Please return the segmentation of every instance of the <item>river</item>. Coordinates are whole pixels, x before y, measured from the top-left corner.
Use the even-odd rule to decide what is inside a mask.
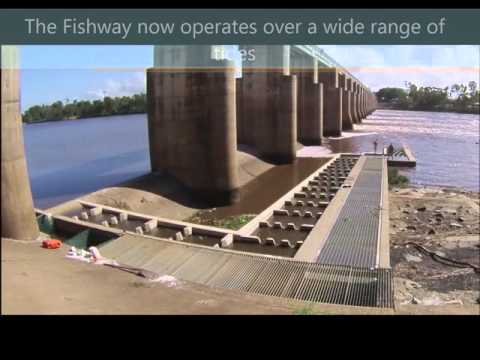
[[[39,208],[47,208],[93,191],[131,179],[149,172],[148,135],[146,115],[117,116],[43,123],[24,125],[25,148],[35,206]],[[417,168],[402,171],[416,184],[460,187],[479,192],[479,116],[467,114],[417,112],[385,110],[378,110],[360,124],[355,126],[355,133],[363,136],[354,136],[338,140],[330,140],[327,145],[333,151],[356,152],[373,150],[372,140],[378,139],[379,149],[384,145],[405,143],[409,145],[417,159]]]

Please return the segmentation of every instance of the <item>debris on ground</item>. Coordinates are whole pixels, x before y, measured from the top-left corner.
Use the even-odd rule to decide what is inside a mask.
[[[390,225],[391,263],[394,274],[395,296],[396,304],[400,306],[410,304],[428,306],[451,305],[455,304],[459,306],[477,304],[480,297],[480,275],[478,271],[480,264],[479,193],[455,189],[444,189],[425,187],[419,188],[410,187],[406,188],[393,188],[390,194]]]

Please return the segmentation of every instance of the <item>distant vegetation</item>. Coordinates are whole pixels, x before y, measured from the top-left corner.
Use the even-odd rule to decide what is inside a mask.
[[[118,97],[104,97],[103,100],[85,101],[79,101],[75,100],[71,102],[67,99],[65,103],[58,101],[50,105],[39,105],[33,106],[26,110],[23,115],[23,122],[28,123],[33,123],[45,121],[55,121],[67,119],[77,119],[102,116],[119,115],[142,113],[146,112],[146,95],[142,93],[130,96]]]
[[[384,104],[390,108],[405,110],[436,111],[446,111],[466,113],[479,113],[480,92],[475,81],[470,81],[468,85],[458,84],[443,88],[431,87],[419,87],[411,83],[407,83],[406,89],[400,88],[383,88],[376,93],[378,102]]]

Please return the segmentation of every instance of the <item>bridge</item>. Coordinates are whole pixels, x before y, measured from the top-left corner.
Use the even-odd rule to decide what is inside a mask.
[[[234,202],[239,188],[236,153],[238,144],[246,144],[255,149],[259,156],[275,163],[289,163],[295,161],[298,142],[307,145],[320,145],[324,136],[340,136],[343,130],[351,129],[354,123],[358,123],[375,109],[375,98],[369,89],[317,46],[293,45],[242,45],[240,49],[255,49],[255,59],[243,64],[241,77],[237,78],[234,61],[217,56],[219,46],[156,46],[154,53],[154,66],[147,70],[148,126],[151,164],[152,172],[163,171],[171,174],[195,193],[218,204]],[[34,210],[24,151],[19,95],[18,49],[13,46],[1,46],[2,120],[2,236],[20,239],[35,239],[39,233]]]
[[[338,154],[237,231],[158,218],[97,204],[78,201],[73,213],[50,214],[34,209],[24,150],[19,92],[18,48],[11,46],[1,46],[2,121],[2,168],[2,237],[26,240],[38,240],[40,232],[70,234],[65,243],[82,247],[99,246],[104,255],[128,266],[159,274],[163,273],[213,287],[232,288],[259,294],[298,300],[389,309],[393,307],[392,275],[389,258],[387,161],[383,156],[348,154]],[[196,195],[216,204],[235,202],[238,189],[237,144],[249,145],[259,157],[278,164],[295,162],[298,145],[320,145],[326,136],[339,136],[375,110],[375,97],[367,87],[316,46],[279,46],[256,45],[239,47],[255,53],[255,58],[243,64],[241,77],[237,76],[234,62],[225,58],[220,46],[163,46],[154,48],[154,67],[146,70],[149,144],[152,172],[161,171],[173,175]]]
[[[217,46],[157,46],[154,52],[154,67],[147,70],[148,115],[151,167],[153,171],[167,171],[197,193],[220,204],[235,201],[238,188],[236,157],[237,144],[245,144],[255,149],[259,156],[275,163],[290,163],[296,159],[297,142],[307,145],[320,145],[324,136],[341,136],[343,130],[349,130],[375,109],[375,98],[368,88],[316,46],[256,45],[242,45],[239,50],[254,51],[254,59],[242,62],[242,75],[237,79],[234,62],[223,57]]]

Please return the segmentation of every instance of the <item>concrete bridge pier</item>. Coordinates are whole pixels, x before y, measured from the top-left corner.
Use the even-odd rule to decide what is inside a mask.
[[[355,97],[354,95],[355,101],[355,114],[356,114],[355,118],[357,122],[355,123],[361,123],[362,118],[361,113],[361,108],[360,87],[359,83],[355,81],[354,84],[354,89]]]
[[[323,129],[323,85],[318,82],[318,60],[308,55],[292,49],[290,55],[290,74],[297,76],[297,135],[298,141],[305,145],[319,145],[322,143]]]
[[[148,123],[151,164],[152,172],[161,171],[172,175],[189,188],[194,191],[195,195],[217,205],[232,203],[238,199],[238,181],[236,151],[237,151],[235,85],[235,69],[233,61],[216,59],[218,49],[213,46],[156,46],[155,51],[154,68],[147,70]]]
[[[25,240],[36,240],[40,234],[34,211],[32,196],[24,150],[23,129],[20,108],[20,82],[18,66],[18,48],[14,46],[0,46],[1,70],[0,74],[1,92],[1,229],[1,237]]]
[[[349,94],[350,99],[349,102],[349,109],[350,117],[352,124],[352,129],[354,124],[358,123],[358,116],[356,110],[356,95],[354,89],[354,83],[353,79],[349,77],[348,79],[347,77],[347,90]]]
[[[353,123],[352,116],[350,111],[351,103],[351,94],[348,88],[348,83],[346,74],[339,74],[339,84],[342,91],[342,130],[353,130]]]
[[[362,121],[364,118],[365,120],[366,115],[365,106],[365,90],[363,86],[360,86],[360,112]]]
[[[323,136],[333,136],[337,137],[341,136],[342,126],[342,90],[339,86],[338,75],[338,70],[335,68],[318,68],[318,78],[319,82],[323,83],[324,102],[323,107],[323,115],[324,113],[323,122]]]
[[[364,90],[364,97],[363,104],[365,119],[368,115],[368,91],[365,87]]]
[[[274,163],[292,163],[296,157],[297,125],[297,106],[298,100],[297,77],[289,75],[290,46],[268,46],[264,45],[254,46],[249,45],[240,47],[248,50],[255,49],[255,60],[244,64],[242,71],[242,78],[237,79],[237,126],[238,142],[252,146],[257,150],[260,156]]]
[[[370,114],[374,112],[376,110],[377,106],[376,97],[374,93],[370,93]]]

